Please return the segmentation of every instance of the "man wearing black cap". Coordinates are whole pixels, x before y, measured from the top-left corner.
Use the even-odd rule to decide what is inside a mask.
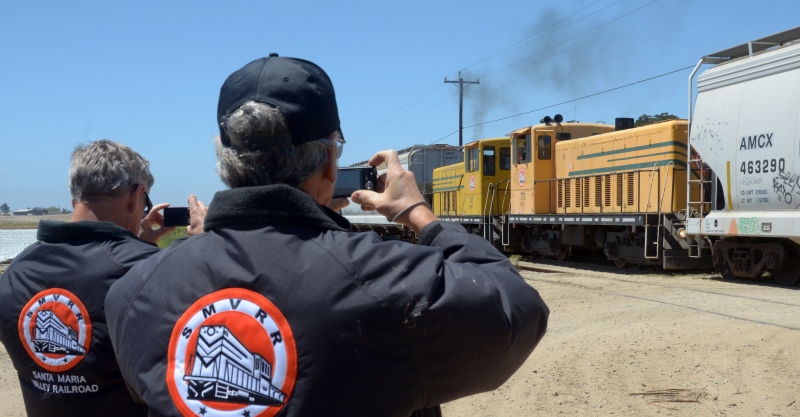
[[[221,88],[218,111],[220,134],[217,150],[219,176],[232,189],[216,193],[205,220],[206,233],[174,244],[161,254],[139,264],[111,288],[105,302],[113,342],[123,375],[134,392],[148,405],[151,416],[440,416],[438,404],[498,387],[520,367],[544,334],[549,311],[537,292],[523,281],[510,262],[487,242],[456,225],[438,221],[424,202],[412,174],[402,169],[395,151],[380,152],[371,159],[370,165],[388,164],[381,192],[356,191],[351,200],[410,228],[419,236],[420,245],[383,241],[374,233],[350,233],[348,221],[329,209],[337,173],[337,160],[344,144],[332,82],[322,69],[309,61],[272,55],[252,62],[230,75]]]

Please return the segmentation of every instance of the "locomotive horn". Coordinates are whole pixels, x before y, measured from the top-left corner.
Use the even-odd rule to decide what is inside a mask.
[[[554,121],[559,124],[563,121],[563,116],[560,114],[556,114],[554,117]]]
[[[544,123],[546,125],[550,125],[552,121],[551,117],[549,116],[545,116],[544,118],[540,120],[540,123]]]

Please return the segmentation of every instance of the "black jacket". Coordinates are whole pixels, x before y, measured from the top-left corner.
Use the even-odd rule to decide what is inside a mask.
[[[104,312],[104,300],[109,287],[135,263],[158,252],[158,248],[140,240],[128,231],[111,223],[91,221],[69,223],[41,221],[38,232],[38,241],[17,256],[0,279],[0,337],[17,371],[28,415],[37,417],[60,416],[88,417],[95,416],[147,416],[147,408],[133,401],[119,371],[109,337]]]
[[[223,408],[244,416],[397,416],[434,415],[441,403],[498,387],[519,368],[545,333],[549,311],[537,292],[521,278],[511,263],[490,244],[457,225],[434,222],[421,233],[421,246],[395,241],[384,242],[375,233],[349,233],[349,222],[294,188],[278,185],[235,189],[216,193],[205,221],[207,233],[174,243],[159,255],[138,264],[109,290],[106,307],[112,339],[124,378],[150,407],[151,416],[201,415],[207,417],[220,416]]]

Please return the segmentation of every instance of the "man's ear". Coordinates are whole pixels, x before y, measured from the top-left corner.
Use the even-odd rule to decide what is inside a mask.
[[[138,206],[138,202],[141,196],[144,191],[145,187],[144,185],[138,185],[133,191],[128,193],[128,198],[126,208],[129,213],[133,213],[137,210]]]
[[[324,167],[323,173],[324,177],[331,181],[331,183],[335,183],[337,176],[338,166],[334,152],[333,150],[329,152],[330,157],[329,161]]]

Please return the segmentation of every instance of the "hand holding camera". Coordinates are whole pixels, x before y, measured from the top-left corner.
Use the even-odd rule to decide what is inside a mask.
[[[438,219],[434,216],[417,187],[416,180],[414,174],[403,169],[400,163],[397,152],[393,150],[388,150],[377,153],[370,159],[369,164],[375,167],[385,162],[388,170],[378,178],[377,192],[368,190],[360,190],[353,193],[352,198],[353,202],[361,205],[363,210],[376,210],[388,219],[409,227],[417,234],[429,223]]]
[[[337,178],[334,190],[333,198],[339,198],[350,197],[352,193],[358,190],[375,190],[377,183],[377,171],[375,167],[371,167],[340,168],[337,173]]]
[[[204,220],[208,210],[207,206],[197,199],[195,195],[190,195],[188,201],[190,207],[165,207],[163,215],[163,226],[169,228],[182,226],[186,226],[188,235],[195,235],[203,232]]]

